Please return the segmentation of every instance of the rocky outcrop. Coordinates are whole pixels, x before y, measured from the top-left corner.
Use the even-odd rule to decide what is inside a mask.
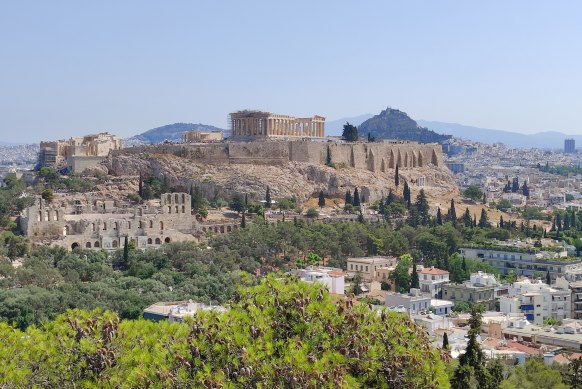
[[[441,135],[420,126],[404,112],[396,109],[388,108],[379,114],[365,121],[359,126],[358,130],[361,137],[365,137],[369,134],[378,139],[395,139],[413,141],[421,143],[440,143],[450,138],[450,135]]]
[[[266,188],[270,187],[273,198],[286,198],[294,196],[302,203],[322,191],[329,197],[343,199],[346,191],[357,187],[370,201],[387,195],[389,188],[394,188],[394,169],[387,169],[384,173],[378,169],[374,171],[346,166],[335,168],[323,165],[304,162],[290,162],[277,165],[231,164],[207,164],[170,154],[154,154],[143,152],[126,155],[118,154],[108,159],[106,167],[112,175],[120,176],[141,174],[145,176],[153,175],[164,178],[170,186],[178,188],[189,188],[191,184],[196,184],[210,199],[216,195],[227,198],[236,193],[248,193],[250,197],[259,200],[263,199]],[[399,169],[401,178],[410,182],[413,189],[420,188],[417,184],[424,183],[425,190],[435,195],[458,192],[454,179],[447,168],[433,165],[422,167]]]

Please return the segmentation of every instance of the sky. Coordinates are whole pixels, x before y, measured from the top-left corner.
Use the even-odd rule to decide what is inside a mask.
[[[242,109],[256,109],[298,116],[324,115],[330,120],[378,112],[388,106],[406,111],[412,118],[456,123],[526,133],[555,130],[570,134],[582,134],[582,22],[582,2],[576,1],[403,1],[203,1],[37,1],[22,0],[2,3],[0,21],[0,142],[34,142],[104,131],[128,137],[155,127],[176,122],[204,123],[226,128],[228,113]]]

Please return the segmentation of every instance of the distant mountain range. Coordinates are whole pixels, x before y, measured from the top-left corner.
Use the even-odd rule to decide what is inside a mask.
[[[347,117],[335,120],[325,122],[325,134],[329,136],[341,136],[343,131],[343,126],[348,122],[353,125],[358,126],[365,121],[370,118],[374,116],[373,114],[364,114],[357,116],[351,117]]]
[[[582,136],[578,135],[569,135],[555,131],[550,131],[533,134],[523,134],[507,131],[481,128],[453,123],[447,123],[435,121],[431,121],[419,120],[418,123],[440,134],[449,134],[459,138],[490,144],[497,143],[502,143],[510,147],[519,148],[558,149],[563,149],[565,139],[570,138],[575,139],[577,145],[582,145]]]
[[[125,143],[133,144],[138,143],[160,143],[166,140],[171,141],[180,141],[183,133],[190,130],[209,131],[224,131],[224,130],[211,125],[187,123],[175,123],[148,130],[125,140]]]

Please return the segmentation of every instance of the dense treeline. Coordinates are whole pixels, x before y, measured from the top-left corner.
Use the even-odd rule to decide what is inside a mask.
[[[189,243],[168,244],[159,250],[137,251],[131,249],[127,263],[123,263],[121,251],[110,257],[103,251],[80,251],[69,252],[61,248],[40,247],[32,252],[24,261],[21,267],[15,268],[8,261],[0,262],[0,320],[14,324],[20,328],[54,319],[59,314],[70,308],[93,309],[99,307],[118,312],[122,318],[138,318],[145,307],[155,302],[191,299],[208,303],[222,303],[230,299],[237,285],[251,280],[246,271],[254,270],[258,264],[238,261],[214,250],[208,250]],[[112,260],[123,264],[123,270],[113,271]]]
[[[114,313],[71,311],[40,328],[30,327],[24,332],[0,323],[0,381],[3,387],[56,387],[63,388],[86,387],[123,387],[134,388],[157,387],[188,387],[339,388],[343,387],[444,388],[449,386],[441,351],[431,347],[426,332],[401,314],[384,311],[371,311],[367,305],[342,301],[334,302],[323,286],[299,282],[291,278],[266,277],[258,286],[240,289],[226,313],[201,312],[185,323],[176,323],[121,320]]]

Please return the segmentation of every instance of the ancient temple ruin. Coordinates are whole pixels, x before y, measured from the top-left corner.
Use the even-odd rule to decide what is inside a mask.
[[[324,134],[325,118],[317,115],[309,118],[300,118],[284,115],[280,115],[267,112],[248,110],[243,110],[229,114],[231,134],[231,138],[323,138]]]

